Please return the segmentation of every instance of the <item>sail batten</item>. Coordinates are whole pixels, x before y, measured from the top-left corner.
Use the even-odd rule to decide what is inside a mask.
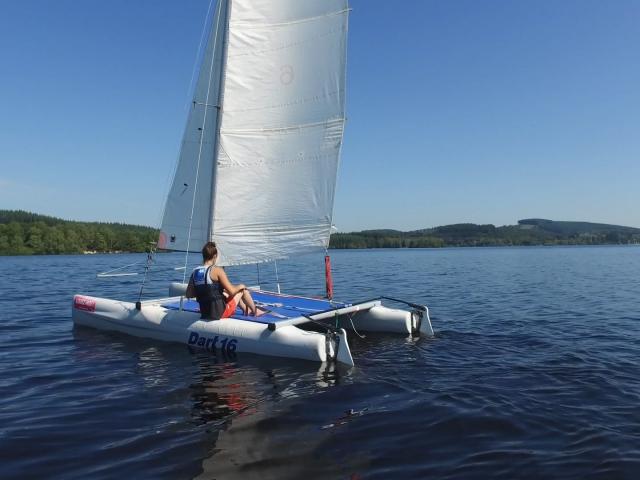
[[[264,133],[273,132],[281,132],[311,128],[322,126],[326,126],[333,123],[342,125],[345,120],[344,118],[335,118],[337,119],[320,122],[305,124],[301,124],[278,127],[254,129],[221,130],[221,133],[230,135],[237,134]]]
[[[220,107],[216,125],[217,137],[204,139],[210,152],[208,201],[203,203],[207,225],[212,225],[212,231],[200,243],[212,239],[218,243],[221,265],[262,262],[327,248],[330,234],[336,178],[345,120],[344,110],[345,94],[346,42],[348,5],[346,0],[226,0],[225,33],[218,38],[224,40],[224,48],[219,48],[216,67],[221,75],[216,85]],[[201,234],[206,225],[194,222],[192,240],[196,229]],[[162,234],[169,239],[175,234],[166,230],[163,222]],[[166,226],[181,225],[176,219],[166,222]],[[188,155],[181,153],[181,162],[188,162]],[[181,185],[180,180],[174,179],[174,185]],[[183,143],[183,149],[194,149]]]
[[[332,16],[341,15],[349,12],[350,8],[346,8],[341,10],[329,12],[324,14],[310,17],[302,18],[285,22],[266,24],[262,23],[237,21],[229,25],[232,26],[236,26],[252,28],[252,27],[256,26],[256,28],[265,26],[272,27],[288,26],[290,25],[302,23],[315,21],[321,19]]]

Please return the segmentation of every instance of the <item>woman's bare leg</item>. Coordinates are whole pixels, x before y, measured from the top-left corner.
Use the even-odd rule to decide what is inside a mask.
[[[242,303],[244,303],[247,313],[254,316],[257,315],[257,309],[249,291],[249,290],[244,289],[242,293]],[[245,310],[245,308],[242,309]]]

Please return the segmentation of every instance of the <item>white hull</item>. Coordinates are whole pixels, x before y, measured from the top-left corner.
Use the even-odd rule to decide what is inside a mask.
[[[428,313],[425,309],[426,315],[418,311],[408,311],[397,309],[393,309],[380,305],[378,305],[364,311],[359,312],[352,316],[353,327],[357,330],[372,332],[413,334],[419,333],[429,336],[433,336],[434,334]]]
[[[332,333],[322,333],[304,330],[296,326],[310,321],[310,317],[301,316],[276,323],[261,323],[232,318],[210,321],[201,320],[199,313],[182,309],[165,308],[166,303],[180,301],[180,296],[143,302],[139,310],[134,303],[87,296],[76,295],[73,302],[72,315],[75,324],[103,330],[116,331],[130,335],[164,341],[182,343],[192,347],[226,355],[242,352],[323,362],[336,361],[350,366],[354,365],[344,328]],[[342,322],[346,326],[353,324],[354,329],[366,331],[433,335],[429,318],[415,311],[411,312],[383,307],[378,300],[344,307],[334,311],[342,315],[350,315],[350,319]],[[312,316],[315,321],[334,316],[333,312],[321,312]]]
[[[353,365],[344,329],[337,334],[338,341],[321,333],[304,331],[292,325],[282,326],[271,332],[267,325],[230,318],[216,321],[201,321],[199,313],[167,309],[161,306],[159,301],[145,302],[139,311],[133,303],[94,297],[76,296],[74,300],[72,317],[75,324],[103,330],[115,331],[135,336],[163,341],[183,343],[193,347],[224,354],[233,354],[243,352],[324,362],[333,359],[348,365]]]

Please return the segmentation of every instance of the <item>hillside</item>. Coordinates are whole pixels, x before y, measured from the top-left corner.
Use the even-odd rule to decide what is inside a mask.
[[[330,248],[401,248],[463,246],[565,245],[625,244],[640,243],[640,228],[584,222],[556,221],[541,219],[522,219],[515,225],[496,227],[491,224],[480,225],[468,223],[456,224],[405,232],[388,229],[369,230],[358,232],[332,234]],[[143,252],[156,242],[159,232],[151,227],[112,223],[70,221],[23,211],[0,210],[0,255],[58,254],[92,252],[104,253],[111,252]]]
[[[83,222],[70,221],[23,211],[5,210],[0,210],[0,255],[60,254],[69,253],[97,252],[101,253],[110,252],[142,252],[157,241],[158,231],[152,227],[130,225],[117,223]]]
[[[470,223],[441,226],[435,228],[404,232],[392,230],[374,230],[346,233],[337,233],[331,236],[331,248],[376,248],[470,246],[558,245],[580,245],[640,243],[640,229],[622,226],[584,222],[556,221],[541,219],[523,219],[516,225],[496,227],[492,224],[480,225]]]

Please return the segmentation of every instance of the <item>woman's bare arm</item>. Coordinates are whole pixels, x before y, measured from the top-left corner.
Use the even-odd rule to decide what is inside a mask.
[[[241,284],[237,285],[233,285],[229,280],[224,270],[219,267],[215,267],[213,273],[216,278],[211,279],[219,281],[225,291],[232,297],[246,289],[245,285]]]

